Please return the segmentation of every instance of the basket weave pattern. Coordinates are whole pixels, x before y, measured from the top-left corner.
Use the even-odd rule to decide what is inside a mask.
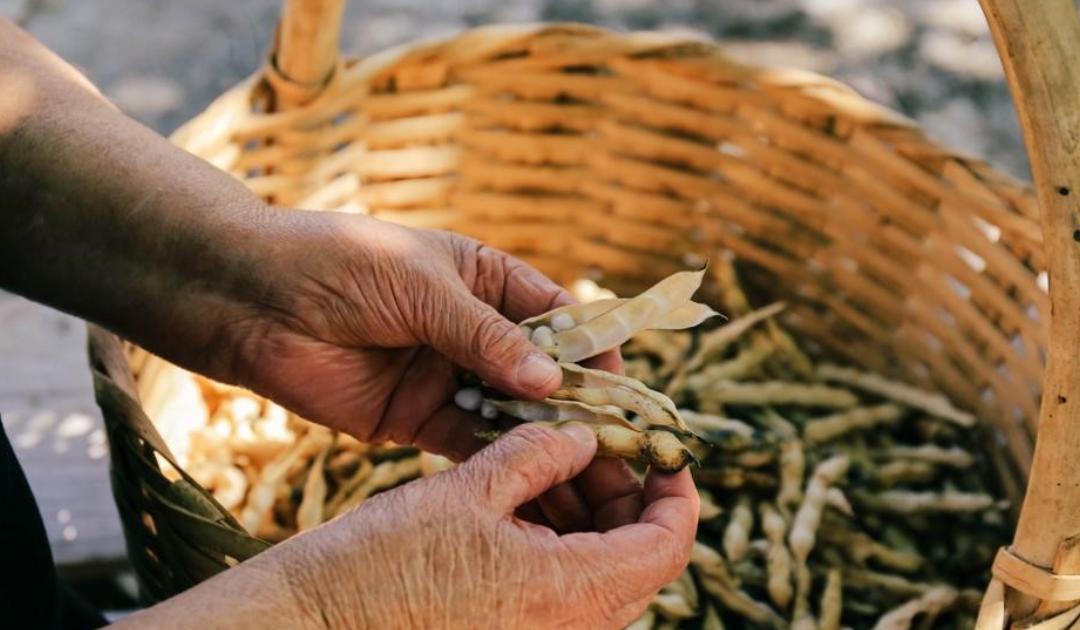
[[[1045,266],[1036,202],[1027,188],[981,162],[954,154],[928,140],[912,121],[867,101],[836,81],[799,71],[759,68],[733,63],[714,44],[663,34],[618,34],[580,25],[481,28],[448,40],[411,45],[361,60],[341,61],[326,86],[296,86],[269,66],[224,96],[173,136],[179,145],[244,180],[258,195],[282,207],[363,212],[408,225],[457,230],[515,254],[562,282],[588,275],[620,293],[632,293],[675,271],[719,255],[735,255],[760,298],[789,301],[784,323],[821,352],[918,385],[942,391],[983,419],[988,450],[1008,495],[1018,507],[1030,465],[1046,352],[1049,299],[1039,277]],[[127,349],[148,417],[165,394],[150,392],[164,363],[136,348]],[[210,554],[216,564],[188,575],[189,584],[248,554],[221,549]],[[202,518],[216,530],[234,527],[210,505]],[[127,432],[128,451],[156,449],[146,436]],[[133,384],[115,405],[130,407],[137,395]],[[121,367],[100,366],[99,380],[108,382]],[[152,499],[131,510],[161,509]],[[127,516],[129,536],[141,519]],[[158,598],[180,588],[160,585]],[[107,417],[124,414],[103,404]],[[716,303],[716,287],[705,287]]]
[[[840,83],[801,71],[755,68],[730,62],[713,44],[653,33],[621,35],[583,26],[486,27],[447,41],[415,45],[341,65],[323,91],[299,108],[271,114],[252,113],[287,95],[302,100],[272,68],[229,93],[175,136],[177,143],[241,178],[259,195],[281,206],[361,211],[410,225],[458,230],[514,253],[564,282],[591,272],[617,290],[631,291],[725,249],[752,267],[758,287],[793,304],[787,324],[831,353],[878,371],[945,392],[999,427],[1021,476],[1028,470],[1045,358],[1050,300],[1036,279],[1045,266],[1036,204],[1028,189],[981,162],[956,155],[934,144],[909,120],[863,99]]]

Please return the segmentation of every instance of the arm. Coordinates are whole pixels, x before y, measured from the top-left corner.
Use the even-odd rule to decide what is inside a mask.
[[[445,406],[456,387],[450,364],[465,367],[504,391],[524,398],[541,398],[558,386],[562,372],[510,323],[569,300],[566,293],[528,265],[466,238],[442,232],[404,229],[369,217],[331,213],[286,212],[267,206],[240,183],[116,111],[79,74],[12,24],[0,22],[0,244],[0,287],[101,324],[176,363],[221,381],[244,385],[314,420],[367,440],[410,442],[461,458],[479,447],[471,433],[486,426]],[[461,430],[450,432],[446,426],[461,422]]]
[[[223,381],[243,384],[312,420],[368,440],[411,443],[461,460],[479,449],[475,430],[491,428],[486,421],[453,407],[455,364],[518,398],[542,398],[558,386],[562,372],[511,323],[566,302],[569,296],[543,275],[504,253],[451,233],[407,229],[356,215],[280,211],[265,205],[230,177],[116,112],[81,76],[19,30],[0,19],[0,286],[107,326],[172,361]],[[384,494],[331,523],[288,541],[176,598],[124,621],[124,627],[396,627],[420,619],[420,627],[472,627],[506,619],[505,627],[620,627],[642,610],[653,593],[685,566],[697,520],[697,496],[687,470],[676,476],[651,475],[644,490],[623,463],[606,459],[586,467],[596,450],[591,432],[556,432],[529,425],[516,430],[455,470]],[[543,515],[581,533],[560,536],[554,529],[515,518],[516,509],[553,487],[561,490],[538,503]],[[448,583],[462,597],[445,601]],[[616,367],[616,356],[601,362]]]
[[[17,28],[0,19],[0,85],[5,85],[0,103],[0,286],[104,325],[186,365],[197,363],[199,357],[216,355],[213,322],[229,317],[269,288],[254,268],[259,264],[245,245],[258,238],[261,248],[272,249],[277,236],[271,228],[271,210],[230,176],[179,150],[154,133],[116,111],[80,75]],[[210,371],[223,375],[230,366],[212,366]]]

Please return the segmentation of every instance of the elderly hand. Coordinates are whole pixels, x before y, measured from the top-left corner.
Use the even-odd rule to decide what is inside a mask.
[[[557,483],[575,477],[593,457],[597,445],[590,431],[571,424],[558,431],[528,424],[518,428],[455,469],[374,497],[351,513],[296,541],[287,564],[291,583],[312,617],[325,619],[330,628],[576,628],[593,630],[624,627],[644,610],[653,595],[686,567],[696,527],[699,500],[687,470],[675,475],[652,473],[646,478],[644,511],[636,522],[602,533],[557,534],[550,529],[514,518],[514,510]],[[599,502],[617,500],[618,496],[604,496]]]
[[[459,386],[453,372],[455,364],[474,372],[496,388],[520,398],[541,399],[558,387],[562,374],[554,362],[536,349],[512,322],[572,301],[568,294],[540,273],[519,260],[468,238],[446,232],[412,229],[357,215],[270,210],[266,215],[256,253],[250,254],[266,283],[255,306],[242,316],[233,316],[225,334],[229,372],[219,375],[269,397],[307,418],[369,441],[411,444],[461,460],[483,446],[475,432],[492,428],[490,422],[453,406],[452,398]],[[621,461],[599,460],[577,482],[561,485],[521,514],[566,532],[596,528],[590,507],[601,488],[621,492],[620,512],[605,524],[611,528],[635,520],[640,512],[641,486]],[[594,367],[618,369],[621,362],[616,352],[597,357]]]
[[[571,424],[557,431],[533,424],[515,429],[456,468],[377,495],[341,517],[288,540],[170,600],[124,620],[117,628],[199,627],[321,629],[467,628],[600,630],[622,628],[644,610],[653,595],[685,569],[694,539],[699,505],[688,469],[673,475],[650,472],[645,483],[645,509],[635,521],[603,533],[559,533],[513,516],[516,508],[581,471],[595,454],[596,444],[592,432]],[[597,496],[600,511],[618,495]]]
[[[476,415],[463,413],[448,404],[458,387],[451,364],[473,371],[491,385],[511,395],[528,399],[541,399],[558,387],[562,375],[556,364],[532,345],[512,322],[571,301],[566,292],[523,262],[471,239],[445,232],[405,228],[365,216],[276,211],[266,237],[276,246],[261,261],[260,273],[267,278],[263,302],[229,329],[235,372],[226,376],[276,400],[306,417],[364,440],[414,444],[461,458],[479,447],[472,434],[485,426]]]

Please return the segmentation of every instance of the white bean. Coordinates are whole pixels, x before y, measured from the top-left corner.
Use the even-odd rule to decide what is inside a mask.
[[[542,348],[553,347],[555,343],[552,329],[546,326],[540,326],[533,331],[532,338],[532,342],[537,346]]]
[[[466,388],[458,391],[454,397],[454,401],[457,406],[468,411],[477,411],[481,409],[483,398],[481,391],[476,388]]]
[[[552,329],[555,331],[563,331],[572,328],[576,325],[572,316],[567,313],[559,313],[552,317],[550,324]]]

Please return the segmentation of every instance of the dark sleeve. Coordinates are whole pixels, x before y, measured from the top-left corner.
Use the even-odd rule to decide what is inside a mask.
[[[51,630],[99,627],[105,623],[97,613],[73,605],[59,585],[44,525],[27,481],[1,423],[0,426],[0,627]]]

